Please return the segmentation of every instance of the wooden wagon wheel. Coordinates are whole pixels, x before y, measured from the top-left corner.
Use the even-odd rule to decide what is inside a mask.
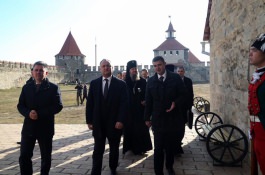
[[[210,102],[207,100],[201,97],[195,97],[194,99],[193,106],[198,110],[196,111],[203,112],[209,112],[210,108]]]
[[[201,112],[203,106],[202,106],[205,99],[204,99],[201,97],[195,97],[193,100],[193,105],[197,110],[197,111]]]
[[[242,161],[245,157],[248,151],[248,141],[246,135],[238,127],[228,124],[223,124],[212,129],[209,133],[206,139],[206,144],[207,150],[212,159],[219,163],[223,165],[234,165]]]
[[[212,128],[221,124],[223,124],[223,122],[221,118],[221,117],[216,114],[212,112],[205,112],[207,113],[203,113],[198,116],[195,121],[194,126],[195,124],[195,129],[198,135],[203,138],[206,139],[207,135],[207,134],[203,129],[202,127],[205,125],[210,125]]]

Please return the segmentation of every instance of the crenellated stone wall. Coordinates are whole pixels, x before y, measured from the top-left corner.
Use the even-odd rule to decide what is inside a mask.
[[[249,115],[247,107],[248,99],[248,78],[252,73],[254,68],[251,66],[248,74],[248,60],[249,48],[254,38],[260,33],[265,33],[265,0],[259,0],[212,0],[212,5],[210,15],[210,75],[211,111],[212,111],[220,115],[223,119],[225,123],[233,124],[243,130],[248,137],[249,121]]]
[[[51,82],[56,83],[75,83],[77,79],[82,82],[88,83],[92,80],[101,76],[101,73],[98,66],[97,70],[95,66],[89,66],[85,65],[83,69],[76,71],[76,69],[71,69],[66,66],[48,66],[48,77]],[[7,89],[15,87],[22,87],[25,83],[31,76],[30,70],[33,66],[32,64],[16,62],[0,61],[0,89]],[[190,77],[194,83],[209,83],[209,66],[205,66],[200,64],[194,64],[196,65],[191,64],[186,70],[186,75]],[[137,69],[141,72],[142,68],[147,68],[151,77],[154,73],[152,65],[139,65]],[[114,66],[113,74],[115,75],[119,72],[125,70],[126,66]]]
[[[31,76],[31,72],[30,71],[33,65],[31,64],[18,62],[0,61],[0,89],[7,89],[17,87],[22,87],[25,83],[30,77]],[[66,76],[67,78],[67,73],[64,73],[64,70],[54,66],[49,66],[48,69],[49,70],[48,77],[50,81],[56,83],[60,83]]]

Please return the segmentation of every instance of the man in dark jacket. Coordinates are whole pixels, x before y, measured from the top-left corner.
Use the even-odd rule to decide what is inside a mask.
[[[48,73],[47,70],[47,64],[41,61],[37,61],[39,62],[34,63],[32,73],[34,80],[28,82],[22,89],[17,107],[19,112],[21,113],[24,118],[24,122],[22,130],[22,134],[19,160],[21,175],[30,175],[33,173],[32,164],[32,160],[33,152],[36,140],[37,140],[40,148],[41,156],[41,175],[48,175],[51,165],[52,140],[54,133],[54,115],[60,112],[63,107],[61,99],[61,95],[58,86],[52,83],[46,78]]]
[[[150,78],[147,83],[146,93],[146,97],[145,120],[148,127],[152,126],[154,137],[154,167],[156,175],[163,175],[164,157],[164,151],[166,156],[166,167],[168,171],[169,175],[176,175],[173,168],[174,160],[174,153],[176,145],[176,139],[177,132],[181,132],[183,125],[183,119],[181,111],[180,106],[184,99],[186,95],[186,90],[182,81],[179,75],[169,71],[165,69],[166,64],[163,57],[157,55],[152,61],[156,74]]]
[[[188,113],[191,114],[191,110],[192,110],[194,94],[193,89],[193,84],[191,79],[185,76],[185,71],[184,67],[178,67],[177,70],[177,72],[180,76],[182,80],[183,81],[188,93],[187,96],[186,103],[183,103],[182,106],[183,119],[184,119],[183,127],[183,131],[180,136],[181,140],[181,142],[184,137],[185,133],[185,123],[189,122],[188,121],[188,117],[190,116],[187,116]],[[183,153],[182,147],[180,150],[178,147],[175,154],[178,156],[178,155]],[[192,118],[191,121],[193,121]]]
[[[82,93],[83,87],[81,83],[79,81],[78,83],[75,87],[75,89],[77,89],[76,99],[77,103],[78,107],[80,103],[81,105],[83,103],[82,98]]]
[[[100,63],[100,69],[102,76],[92,81],[90,85],[86,107],[86,121],[89,129],[93,130],[94,144],[93,161],[93,165],[91,175],[100,175],[102,167],[102,161],[105,148],[105,142],[107,137],[110,148],[109,159],[109,166],[111,171],[111,175],[116,175],[116,169],[118,165],[119,151],[119,146],[122,133],[123,124],[128,111],[128,96],[125,82],[119,79],[112,75],[112,68],[109,60],[103,59]]]

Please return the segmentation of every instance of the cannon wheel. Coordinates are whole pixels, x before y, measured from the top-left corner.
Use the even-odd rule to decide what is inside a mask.
[[[195,97],[193,100],[193,105],[200,113],[201,105],[204,100],[202,97]]]
[[[205,107],[206,105],[209,106],[210,106],[210,105],[209,101],[201,97],[195,97],[194,99],[193,106],[198,110],[196,111],[203,112],[209,112],[207,111],[206,111]]]
[[[202,126],[205,125],[209,125],[213,128],[218,125],[223,124],[223,122],[221,118],[216,114],[212,112],[205,112],[207,113],[203,113],[198,116],[195,121],[194,126],[195,124],[195,129],[198,135],[203,138],[206,139],[207,135],[207,133],[203,130]]]
[[[228,124],[223,124],[212,129],[209,133],[206,139],[206,144],[207,150],[209,154],[212,158],[215,161],[223,165],[231,166],[241,162],[245,157],[248,151],[248,141],[246,135],[238,127]],[[216,139],[216,134],[217,136],[219,135],[218,139]]]

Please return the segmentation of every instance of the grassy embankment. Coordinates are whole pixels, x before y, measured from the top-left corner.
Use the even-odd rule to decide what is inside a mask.
[[[62,94],[62,99],[64,107],[64,108],[60,113],[56,115],[56,123],[59,124],[81,124],[85,123],[85,105],[79,106],[76,105],[76,92],[73,85],[69,85],[67,86],[61,85],[60,87]],[[23,119],[23,118],[18,112],[16,107],[21,90],[21,88],[11,88],[13,89],[1,90],[0,91],[0,123],[3,124],[9,124],[22,123]],[[209,84],[197,84],[193,85],[195,97],[200,96],[210,101],[210,99]]]

